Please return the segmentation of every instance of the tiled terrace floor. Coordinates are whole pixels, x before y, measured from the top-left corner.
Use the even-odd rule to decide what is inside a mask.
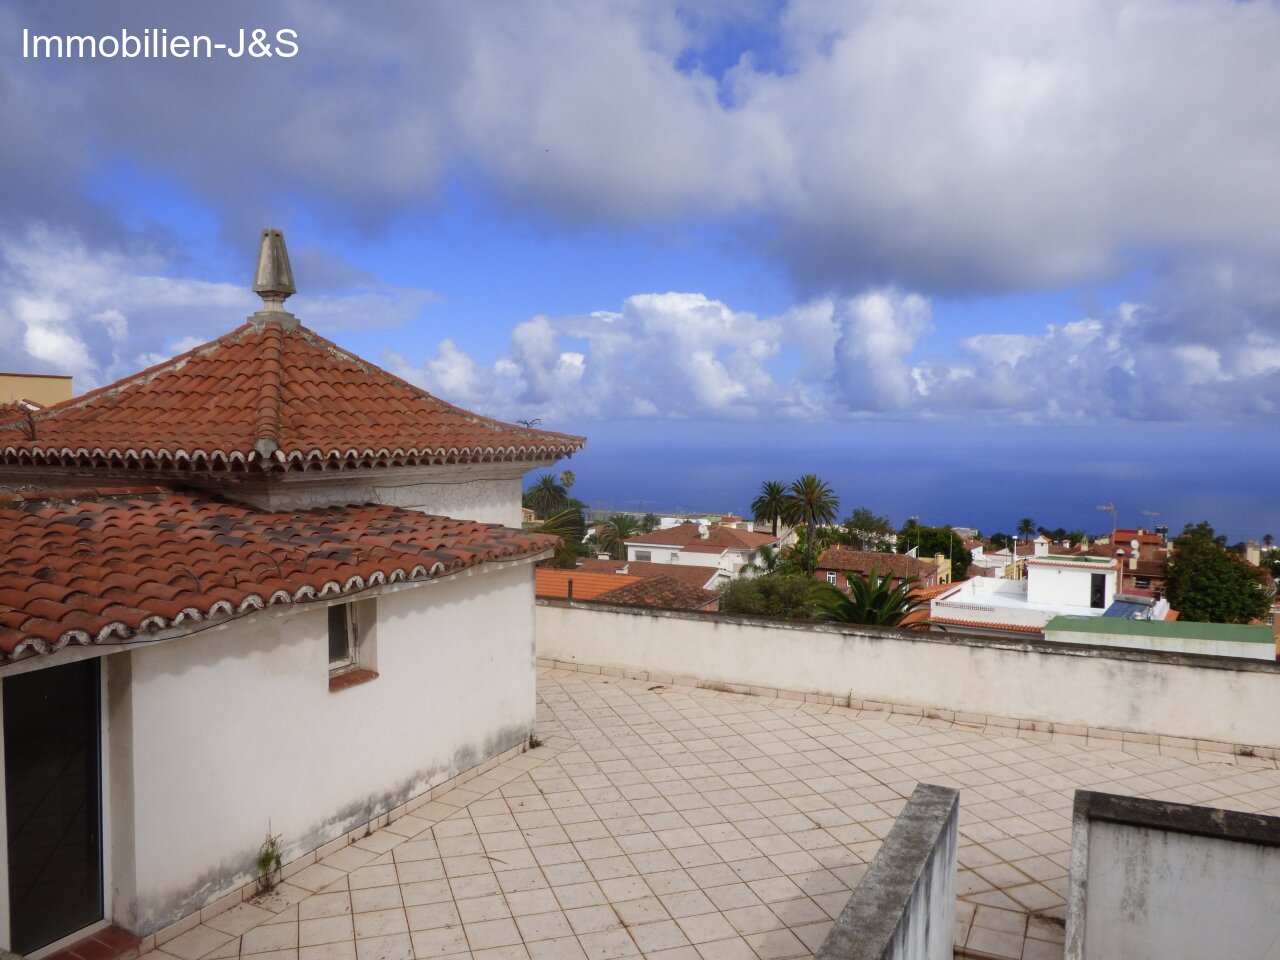
[[[636,957],[694,960],[808,957],[817,948],[917,781],[952,785],[962,790],[957,944],[984,956],[1060,959],[1073,790],[1083,788],[1280,814],[1280,774],[1274,761],[1083,738],[983,731],[913,717],[753,697],[578,673],[541,671],[539,729],[545,743],[293,876],[267,901],[242,904],[162,945],[149,960],[249,957],[259,960],[401,960],[434,957],[570,960]]]

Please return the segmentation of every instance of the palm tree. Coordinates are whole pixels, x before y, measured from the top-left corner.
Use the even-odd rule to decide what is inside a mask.
[[[1019,521],[1017,529],[1017,533],[1023,538],[1027,540],[1031,539],[1032,535],[1036,533],[1036,524],[1032,518],[1024,518]]]
[[[572,487],[576,481],[576,476],[571,469],[565,469],[560,473],[559,478],[561,484],[567,493]]]
[[[815,582],[810,591],[810,605],[815,619],[844,623],[878,626],[897,626],[924,604],[913,597],[915,578],[906,578],[893,587],[890,577],[881,577],[874,567],[868,576],[852,575],[848,577],[849,590],[848,594],[828,582]]]
[[[621,560],[625,559],[625,541],[636,535],[638,528],[637,518],[630,514],[614,514],[603,525],[598,534],[598,543],[615,559]]]
[[[583,538],[585,533],[585,521],[581,510],[572,507],[568,507],[545,519],[532,532],[551,534],[560,537],[562,542],[549,564],[558,567],[575,567],[581,552]]]
[[[743,572],[755,575],[767,575],[779,572],[782,561],[782,552],[767,544],[763,544],[757,551],[754,559],[743,566]]]
[[[555,475],[548,473],[540,476],[526,492],[524,498],[525,504],[535,511],[538,516],[546,518],[565,509],[568,505],[568,495],[564,486]]]
[[[780,481],[767,481],[762,484],[759,495],[752,501],[751,506],[754,520],[762,522],[772,521],[772,532],[775,539],[778,534],[778,522],[782,515],[785,505],[787,493],[784,483]]]
[[[652,512],[648,512],[640,519],[640,530],[645,533],[653,532],[658,527],[660,520],[658,516]]]
[[[1271,533],[1267,533],[1262,538],[1264,545],[1269,549],[1274,543],[1274,537]]]
[[[788,489],[781,518],[793,526],[801,522],[807,526],[806,551],[807,570],[811,573],[814,567],[813,548],[816,537],[814,528],[820,524],[831,524],[836,520],[839,501],[829,486],[815,474],[807,474],[793,482]]]

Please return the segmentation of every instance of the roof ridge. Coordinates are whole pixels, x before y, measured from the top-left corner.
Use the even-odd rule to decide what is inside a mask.
[[[265,344],[257,380],[259,393],[254,424],[254,450],[265,459],[271,458],[280,448],[283,378],[284,333],[279,323],[269,319],[263,324],[262,333]]]
[[[532,437],[543,435],[583,439],[577,436],[543,429],[526,427],[480,414],[458,406],[403,378],[349,351],[303,324],[290,332],[300,337],[314,346],[321,347],[359,367],[365,374],[381,377],[393,385],[406,389],[446,408],[450,411],[475,423],[497,427]]]
[[[238,327],[221,336],[120,379],[71,398],[51,404],[32,413],[37,422],[62,411],[80,408],[102,396],[108,396],[134,386],[143,384],[171,370],[183,365],[196,356],[237,341],[255,330],[253,324],[247,321]]]

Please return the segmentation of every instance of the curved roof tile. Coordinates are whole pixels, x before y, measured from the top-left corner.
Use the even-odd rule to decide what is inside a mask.
[[[528,559],[552,549],[559,542],[555,537],[383,506],[328,507],[299,513],[269,512],[195,495],[135,487],[115,489],[0,494],[0,539],[7,547],[6,563],[0,569],[0,653],[10,658],[28,652],[51,653],[70,643],[89,644],[124,640],[278,604],[332,598],[384,584],[440,577],[489,562]]]
[[[504,461],[548,461],[571,455],[585,445],[584,438],[505,423],[462,410],[357,357],[302,326],[286,329],[271,320],[260,326],[249,322],[223,337],[115,383],[32,414],[0,416],[0,463],[36,466],[124,466],[186,471],[212,470],[246,472]]]

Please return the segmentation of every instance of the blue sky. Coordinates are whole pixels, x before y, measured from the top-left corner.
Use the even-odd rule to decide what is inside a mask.
[[[255,308],[247,279],[260,227],[285,229],[300,290],[290,305],[305,323],[447,399],[483,412],[587,433],[576,492],[591,501],[741,510],[761,480],[819,470],[850,506],[997,529],[1028,513],[1051,525],[1107,527],[1095,503],[1115,501],[1130,524],[1150,509],[1173,527],[1207,518],[1236,538],[1280,531],[1280,508],[1272,492],[1280,359],[1280,8],[1264,2],[896,3],[379,3],[21,3],[0,1],[0,331],[5,369],[72,373],[83,390],[231,329]],[[298,56],[232,60],[24,60],[21,33],[106,35],[151,27],[233,40],[241,28],[297,31]]]

